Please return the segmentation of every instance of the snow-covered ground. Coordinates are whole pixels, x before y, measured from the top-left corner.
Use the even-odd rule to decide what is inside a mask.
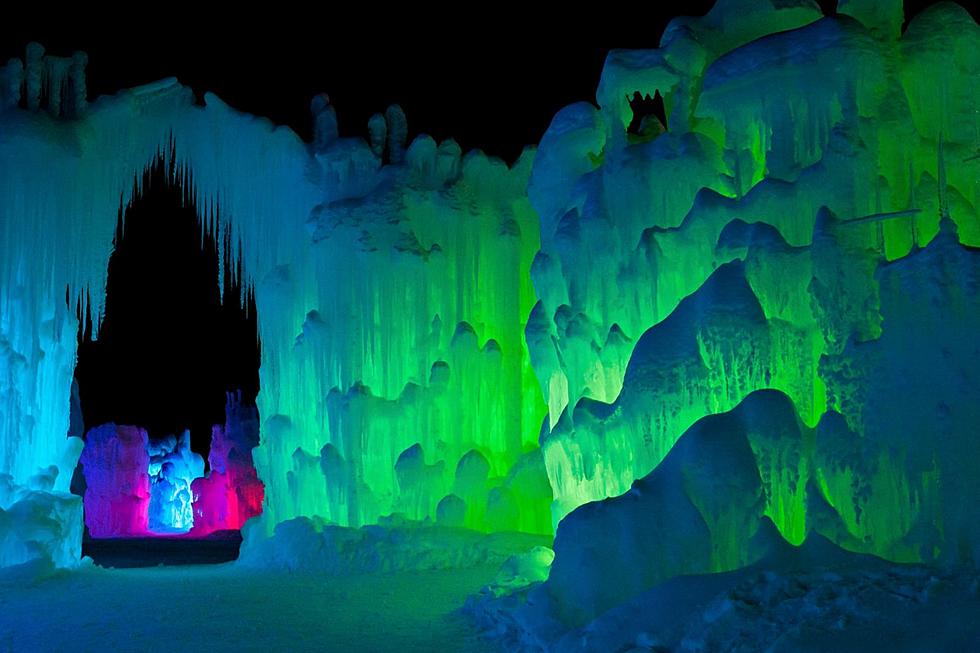
[[[63,651],[281,651],[425,651],[492,651],[465,617],[456,612],[468,596],[493,579],[498,567],[350,575],[345,577],[245,569],[233,564],[133,569],[104,569],[90,564],[73,571],[60,571],[39,580],[36,570],[14,569],[0,573],[0,653]]]
[[[773,652],[943,652],[980,651],[980,575],[976,571],[891,563],[872,556],[846,552],[817,535],[798,548],[785,545],[757,563],[733,572],[675,577],[606,612],[582,627],[567,627],[557,613],[547,583],[508,594],[487,590],[469,600],[466,609],[503,650],[582,652]]]

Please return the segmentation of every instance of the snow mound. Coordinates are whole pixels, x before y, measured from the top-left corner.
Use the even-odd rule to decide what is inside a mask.
[[[81,557],[83,498],[67,493],[15,486],[8,475],[0,475],[0,568],[34,562],[59,567],[68,567],[76,565]]]
[[[403,520],[397,517],[386,518],[382,524],[351,528],[328,523],[319,518],[300,517],[277,524],[271,537],[265,537],[260,520],[250,520],[244,527],[241,554],[237,564],[244,567],[309,572],[314,571],[337,575],[362,573],[466,568],[483,565],[502,565],[512,557],[548,543],[548,538],[516,532],[481,533],[466,529]],[[541,580],[542,575],[529,560],[510,563],[512,579],[528,576]],[[543,558],[548,554],[532,554]]]
[[[870,651],[975,650],[980,640],[980,626],[975,617],[980,607],[980,573],[894,563],[868,555],[847,552],[814,533],[799,548],[784,543],[752,565],[731,572],[676,577],[604,613],[580,628],[567,628],[555,615],[555,606],[544,585],[534,585],[522,593],[499,596],[486,592],[469,600],[465,610],[489,635],[510,650],[535,651]]]

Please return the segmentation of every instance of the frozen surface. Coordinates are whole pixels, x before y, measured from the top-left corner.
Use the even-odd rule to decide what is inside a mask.
[[[480,567],[464,570],[362,574],[344,578],[320,574],[286,574],[275,571],[245,571],[231,565],[109,570],[91,566],[37,580],[18,568],[0,573],[0,650],[86,652],[113,650],[158,650],[162,642],[175,651],[309,651],[340,652],[440,651],[481,652],[494,650],[480,640],[465,618],[454,613],[467,596],[494,577],[495,567]]]

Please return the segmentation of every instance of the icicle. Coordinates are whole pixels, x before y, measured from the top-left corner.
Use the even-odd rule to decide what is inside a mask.
[[[944,157],[944,140],[943,133],[940,132],[939,137],[937,154],[937,158],[938,180],[937,178],[938,189],[939,207],[940,219],[950,219],[948,197],[947,178]]]

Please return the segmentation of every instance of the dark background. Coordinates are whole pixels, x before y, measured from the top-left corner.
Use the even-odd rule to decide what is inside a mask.
[[[88,78],[90,98],[174,75],[200,94],[210,90],[235,107],[289,126],[310,141],[309,101],[317,93],[327,91],[337,111],[342,136],[364,135],[369,116],[399,102],[406,112],[411,137],[423,131],[439,140],[453,136],[465,149],[478,148],[512,162],[526,144],[537,143],[557,110],[575,101],[593,100],[606,52],[611,48],[656,48],[665,25],[674,15],[702,15],[714,4],[712,0],[692,0],[687,2],[597,3],[587,9],[574,10],[568,5],[549,13],[527,4],[524,12],[478,3],[454,6],[457,13],[428,13],[415,5],[410,15],[367,3],[355,12],[336,14],[329,3],[318,4],[316,12],[267,15],[241,9],[225,14],[193,15],[163,5],[143,4],[135,14],[66,17],[53,8],[43,22],[7,21],[0,28],[0,62],[22,54],[27,41],[38,40],[53,54],[66,55],[78,49],[89,53]],[[935,0],[907,0],[905,5],[907,18]],[[820,0],[826,14],[834,10],[835,0]]]
[[[242,403],[255,404],[260,356],[254,298],[239,261],[219,256],[219,240],[226,251],[238,249],[226,232],[218,232],[212,208],[197,206],[192,178],[188,171],[173,165],[178,153],[161,151],[141,174],[140,184],[127,205],[121,208],[108,267],[105,307],[97,340],[92,338],[93,317],[87,311],[81,315],[76,377],[85,429],[111,422],[145,427],[153,440],[190,429],[192,449],[206,456],[210,448],[212,425],[225,423],[226,392],[240,393]]]

